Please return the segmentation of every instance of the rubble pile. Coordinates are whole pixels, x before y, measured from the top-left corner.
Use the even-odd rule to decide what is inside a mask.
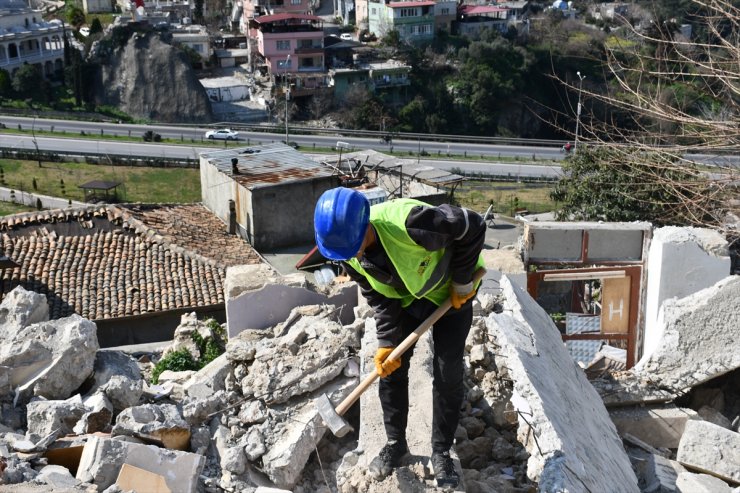
[[[373,387],[345,417],[357,431],[340,439],[328,433],[314,401],[323,394],[338,404],[372,367],[374,321],[367,305],[355,307],[353,323],[342,323],[341,310],[333,305],[300,305],[280,322],[263,329],[245,329],[229,337],[225,352],[198,370],[160,372],[157,385],[149,383],[161,353],[129,353],[98,349],[95,324],[78,316],[49,321],[45,297],[17,288],[0,304],[0,332],[6,342],[0,350],[0,484],[28,487],[27,491],[128,491],[157,483],[160,492],[337,492],[436,491],[423,444],[429,441],[428,429],[408,443],[417,453],[383,481],[370,477],[366,466],[375,445],[383,445],[382,418],[365,414]],[[740,315],[732,301],[739,298],[740,278],[730,278],[685,299],[667,302],[663,315],[665,341],[633,370],[608,374],[589,384],[585,374],[570,358],[551,319],[523,290],[503,276],[500,298],[482,292],[474,302],[475,314],[465,352],[465,397],[454,449],[466,492],[609,491],[610,485],[621,484],[621,491],[668,492],[731,492],[740,482],[740,362],[733,351],[719,352],[706,338],[709,332],[726,347],[740,336]],[[417,343],[412,364],[420,372],[410,377],[414,388],[413,411],[429,418],[429,397],[421,387],[430,385],[431,338],[425,336]],[[224,328],[184,315],[173,343],[164,353],[202,350],[201,342]]]

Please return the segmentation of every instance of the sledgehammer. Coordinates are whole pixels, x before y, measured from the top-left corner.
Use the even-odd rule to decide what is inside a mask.
[[[378,373],[373,369],[364,379],[335,409],[326,393],[317,399],[317,408],[324,422],[336,437],[342,437],[353,429],[349,423],[342,417],[346,412],[378,377]],[[391,352],[385,361],[397,360],[411,347],[417,342],[419,338],[433,326],[452,306],[451,300],[448,298],[428,317],[421,324],[417,329],[408,336]],[[486,269],[480,268],[474,274],[472,282],[476,283],[485,275]]]

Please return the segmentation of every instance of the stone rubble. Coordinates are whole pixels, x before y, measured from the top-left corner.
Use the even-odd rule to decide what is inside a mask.
[[[442,491],[434,486],[426,457],[416,456],[382,482],[366,476],[361,465],[373,458],[370,449],[358,448],[359,413],[355,406],[345,417],[357,431],[339,439],[324,428],[314,400],[325,392],[337,404],[358,384],[363,351],[362,337],[373,313],[363,302],[352,311],[356,319],[348,324],[335,305],[300,305],[270,327],[245,329],[229,337],[225,353],[197,372],[162,375],[158,386],[145,383],[161,353],[137,360],[122,351],[99,350],[93,323],[76,316],[49,322],[44,298],[17,287],[0,306],[0,332],[9,343],[0,350],[0,484],[46,485],[47,490],[66,488],[72,491],[121,491],[114,483],[124,463],[163,476],[172,491],[334,493],[405,491]],[[679,367],[661,381],[681,384],[667,390],[653,384],[650,372],[616,372],[594,382],[598,395],[542,322],[536,307],[521,289],[502,278],[503,298],[484,293],[474,303],[474,322],[465,346],[465,397],[455,447],[468,493],[487,492],[582,491],[580,484],[601,492],[600,481],[620,485],[620,491],[704,491],[730,491],[738,483],[737,428],[740,423],[740,396],[737,390],[738,371],[710,360],[701,366],[702,377],[689,381]],[[653,443],[662,455],[652,456],[620,440],[604,406],[615,416],[630,416],[630,406],[645,406],[656,416],[640,417],[649,430],[651,419],[661,419],[663,409],[681,409],[680,426],[668,423],[667,441]],[[710,316],[712,303],[725,292],[735,293],[733,280],[721,282],[692,309],[672,309],[678,325]],[[179,348],[197,350],[192,333],[209,338],[211,329],[192,314],[186,314],[169,351]],[[51,452],[63,448],[83,450],[76,474],[51,461]],[[571,422],[574,436],[563,439],[562,420]],[[383,444],[382,423],[378,423],[376,441]],[[626,433],[639,434],[627,417]],[[721,364],[735,364],[730,355],[724,355]],[[722,339],[720,322],[710,324]],[[668,354],[658,346],[654,355]],[[577,463],[597,465],[585,469]]]

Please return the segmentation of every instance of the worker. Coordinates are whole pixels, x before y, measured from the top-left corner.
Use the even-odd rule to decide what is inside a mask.
[[[460,482],[450,455],[464,394],[463,377],[463,359],[465,342],[472,323],[472,300],[478,289],[471,280],[475,270],[483,265],[480,254],[485,238],[485,223],[480,215],[466,209],[450,205],[432,206],[414,199],[398,199],[370,206],[368,199],[359,191],[346,188],[334,188],[323,193],[319,199],[314,214],[315,237],[319,251],[325,258],[341,262],[349,276],[359,284],[362,293],[375,312],[378,347],[374,360],[379,377],[379,396],[383,412],[387,442],[369,468],[375,479],[380,480],[401,465],[408,452],[406,433],[409,404],[408,374],[413,348],[405,352],[399,360],[385,360],[395,347],[421,324],[437,307],[450,298],[453,306],[432,328],[434,349],[433,376],[432,466],[437,484],[444,487],[456,487]]]

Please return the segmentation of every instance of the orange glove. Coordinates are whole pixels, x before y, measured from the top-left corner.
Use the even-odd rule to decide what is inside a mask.
[[[465,303],[476,295],[475,285],[472,281],[466,284],[460,284],[453,282],[450,285],[450,297],[453,308],[460,309]]]
[[[377,373],[381,377],[387,377],[401,366],[401,359],[390,360],[386,360],[387,358],[396,347],[381,347],[377,349],[374,361]]]

